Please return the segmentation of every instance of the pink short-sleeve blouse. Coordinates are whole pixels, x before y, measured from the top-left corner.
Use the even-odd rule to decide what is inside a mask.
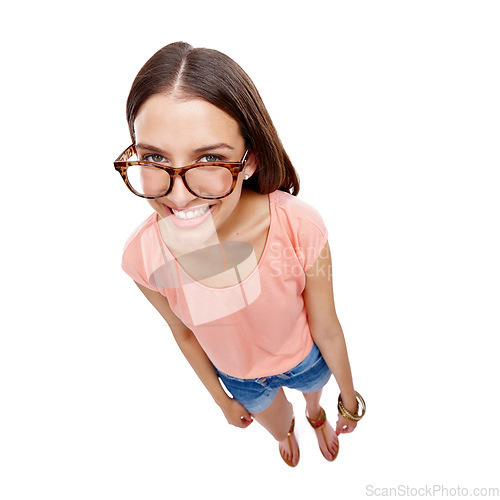
[[[265,246],[260,259],[253,272],[236,285],[225,288],[212,288],[192,279],[175,259],[162,240],[157,223],[156,212],[147,218],[129,237],[123,250],[122,269],[136,282],[165,296],[172,310],[193,333],[211,361],[221,371],[237,378],[257,378],[283,373],[300,363],[311,350],[313,343],[308,324],[303,293],[306,281],[305,272],[313,265],[327,241],[327,230],[319,213],[303,201],[283,191],[269,193],[270,225]]]

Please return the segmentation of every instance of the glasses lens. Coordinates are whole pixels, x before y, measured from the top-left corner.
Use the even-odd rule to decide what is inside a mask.
[[[187,183],[192,191],[201,197],[206,196],[221,196],[227,194],[231,189],[233,178],[231,171],[224,167],[207,165],[194,168],[187,171],[185,177]]]
[[[137,193],[147,196],[163,196],[168,189],[170,184],[170,178],[168,173],[158,168],[152,166],[138,165],[132,165],[127,168],[127,177],[130,184]]]

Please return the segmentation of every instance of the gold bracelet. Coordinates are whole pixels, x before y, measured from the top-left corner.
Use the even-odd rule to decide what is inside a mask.
[[[348,419],[356,422],[360,420],[364,416],[366,409],[366,405],[364,400],[361,395],[357,392],[355,392],[357,405],[356,414],[354,415],[347,411],[343,405],[340,393],[339,395],[338,402],[338,409],[342,416]],[[361,402],[361,415],[358,414],[360,404]]]

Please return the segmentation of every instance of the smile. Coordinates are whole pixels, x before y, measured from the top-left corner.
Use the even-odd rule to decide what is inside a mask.
[[[174,226],[185,228],[193,228],[200,225],[207,220],[215,209],[216,205],[205,205],[189,210],[177,210],[164,205],[167,210],[170,214],[168,218]]]
[[[198,217],[202,215],[208,211],[210,207],[207,205],[204,206],[194,211],[178,211],[172,208],[171,209],[172,213],[177,217],[181,219],[192,219]]]

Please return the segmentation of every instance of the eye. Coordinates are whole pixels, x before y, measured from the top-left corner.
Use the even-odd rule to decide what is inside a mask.
[[[159,163],[166,161],[166,160],[162,155],[156,154],[148,154],[150,155],[145,155],[143,158],[143,160]]]
[[[213,154],[207,154],[200,158],[199,162],[216,162],[223,161],[223,160],[222,156]]]

